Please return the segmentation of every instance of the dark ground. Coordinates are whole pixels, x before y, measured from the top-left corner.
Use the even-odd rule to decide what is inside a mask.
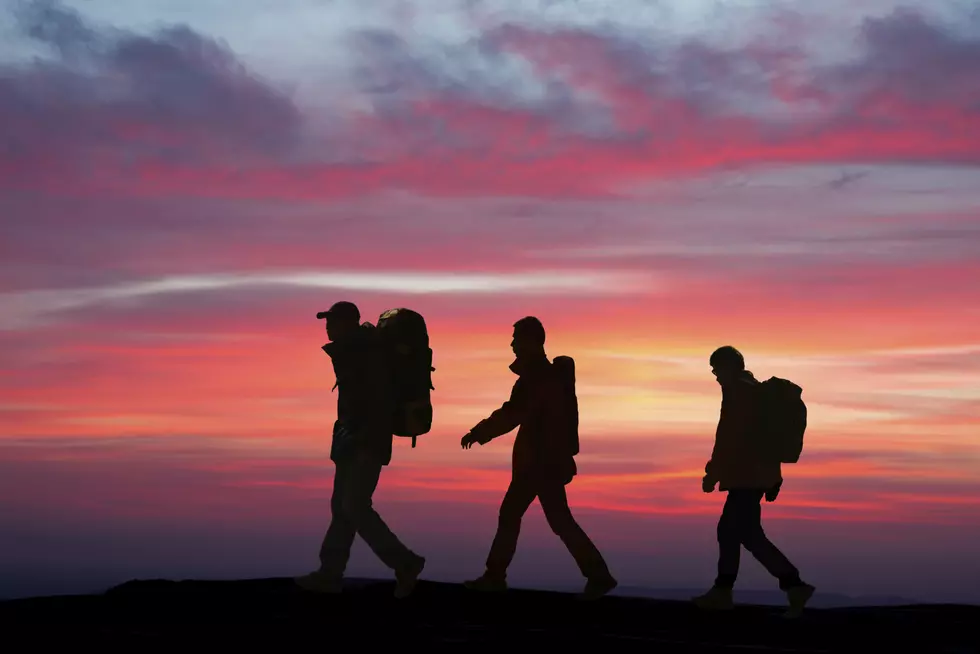
[[[418,650],[418,647],[483,645],[516,649],[560,647],[564,650],[601,647],[604,651],[691,652],[904,652],[980,654],[980,607],[935,605],[875,608],[811,609],[800,620],[783,620],[781,607],[741,606],[729,614],[703,614],[688,603],[613,596],[594,602],[580,602],[568,594],[540,591],[512,590],[500,595],[478,595],[454,585],[422,581],[411,598],[399,601],[392,597],[393,582],[353,581],[342,596],[313,595],[296,588],[289,578],[235,581],[131,581],[101,595],[36,598],[0,602],[0,646],[5,651],[37,651],[46,644],[83,648],[102,645],[141,647],[178,646],[196,650],[198,645],[281,647],[306,644],[332,649],[356,647],[364,653],[369,645]]]

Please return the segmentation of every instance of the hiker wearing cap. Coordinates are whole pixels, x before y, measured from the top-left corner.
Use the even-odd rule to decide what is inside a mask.
[[[342,581],[355,535],[359,534],[381,561],[395,572],[397,597],[410,595],[426,560],[412,551],[397,538],[373,507],[372,496],[378,484],[382,469],[390,463],[392,455],[394,405],[389,371],[384,359],[375,326],[367,322],[361,324],[359,309],[351,302],[337,302],[328,311],[317,313],[317,319],[326,319],[326,331],[330,342],[321,347],[332,359],[338,393],[337,416],[333,429],[330,458],[336,464],[331,502],[332,518],[320,550],[320,569],[295,580],[304,589],[319,592],[335,593],[341,591]]]
[[[461,439],[462,448],[469,449],[475,442],[483,445],[519,427],[513,447],[511,482],[500,507],[498,526],[482,576],[464,584],[472,590],[497,591],[506,589],[506,572],[515,553],[523,516],[534,500],[538,499],[549,525],[571,553],[587,582],[582,597],[588,599],[598,598],[613,590],[617,584],[598,549],[571,514],[565,489],[577,473],[574,457],[578,452],[578,410],[574,387],[574,362],[570,357],[560,356],[549,362],[544,349],[545,331],[538,318],[527,317],[515,322],[511,346],[516,358],[509,368],[518,376],[508,400]]]

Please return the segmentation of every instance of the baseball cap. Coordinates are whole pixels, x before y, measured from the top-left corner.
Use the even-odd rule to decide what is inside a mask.
[[[360,322],[360,314],[358,308],[354,303],[346,301],[340,301],[335,303],[326,311],[317,312],[317,319],[328,319],[332,318],[356,322]]]

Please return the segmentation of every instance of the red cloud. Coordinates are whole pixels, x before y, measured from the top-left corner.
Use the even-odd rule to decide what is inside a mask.
[[[355,43],[364,62],[361,77],[391,79],[381,93],[376,84],[362,89],[376,103],[372,113],[303,118],[289,99],[249,73],[228,52],[183,27],[148,36],[128,35],[86,52],[105,73],[94,79],[70,67],[7,69],[0,85],[0,112],[10,146],[0,160],[5,186],[76,193],[94,191],[136,196],[206,196],[230,198],[330,199],[404,188],[436,196],[507,194],[569,197],[612,194],[631,180],[693,173],[723,166],[772,162],[869,161],[977,162],[980,158],[980,91],[970,74],[980,60],[980,40],[957,37],[913,14],[900,13],[865,23],[859,35],[864,51],[855,63],[825,67],[803,61],[794,48],[758,45],[728,53],[694,41],[678,46],[633,42],[619,34],[587,31],[542,32],[516,25],[488,32],[476,47],[525,57],[550,89],[542,100],[526,101],[475,76],[464,87],[447,90],[438,63],[421,58],[396,39],[374,33]],[[303,137],[303,121],[330,121],[326,139],[315,143]],[[132,100],[118,103],[102,99],[105,84],[121,84]],[[791,118],[774,118],[773,107]]]

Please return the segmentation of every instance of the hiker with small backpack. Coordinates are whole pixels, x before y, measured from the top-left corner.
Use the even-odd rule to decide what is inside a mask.
[[[742,545],[777,579],[789,602],[787,617],[797,617],[814,592],[814,587],[801,581],[798,570],[767,537],[761,524],[761,503],[764,496],[767,502],[775,502],[783,483],[781,463],[796,463],[800,456],[806,424],[806,407],[801,397],[802,389],[788,380],[773,377],[762,383],[747,369],[742,355],[735,347],[723,346],[710,356],[710,364],[722,391],[722,402],[713,451],[706,467],[701,489],[707,494],[717,487],[728,494],[717,528],[719,548],[718,573],[713,588],[693,600],[702,609],[724,610],[733,608],[732,592],[739,569],[740,553]]]
[[[317,319],[326,319],[326,329],[330,342],[322,347],[332,360],[338,393],[337,418],[334,425],[330,456],[336,467],[331,501],[332,519],[321,546],[319,570],[295,579],[307,591],[339,593],[355,536],[359,534],[380,560],[394,571],[396,579],[395,597],[404,597],[411,594],[426,560],[409,549],[392,532],[374,508],[372,499],[382,471],[391,461],[393,435],[415,438],[431,428],[432,408],[428,393],[431,388],[431,355],[424,321],[417,313],[406,310],[394,310],[384,313],[376,326],[361,322],[359,309],[351,302],[337,302],[328,311],[317,313]]]
[[[615,588],[617,584],[599,551],[571,514],[565,488],[577,473],[574,456],[578,454],[578,407],[575,392],[574,361],[569,357],[557,357],[549,362],[544,349],[545,332],[540,320],[527,316],[514,324],[511,347],[516,357],[510,368],[518,377],[506,402],[461,439],[462,449],[470,449],[475,442],[483,445],[519,427],[512,453],[512,478],[500,508],[498,526],[486,563],[486,571],[482,576],[464,584],[472,590],[497,591],[507,589],[506,573],[515,553],[523,516],[536,497],[539,501],[549,525],[570,551],[587,582],[582,597],[588,599],[599,598]]]

